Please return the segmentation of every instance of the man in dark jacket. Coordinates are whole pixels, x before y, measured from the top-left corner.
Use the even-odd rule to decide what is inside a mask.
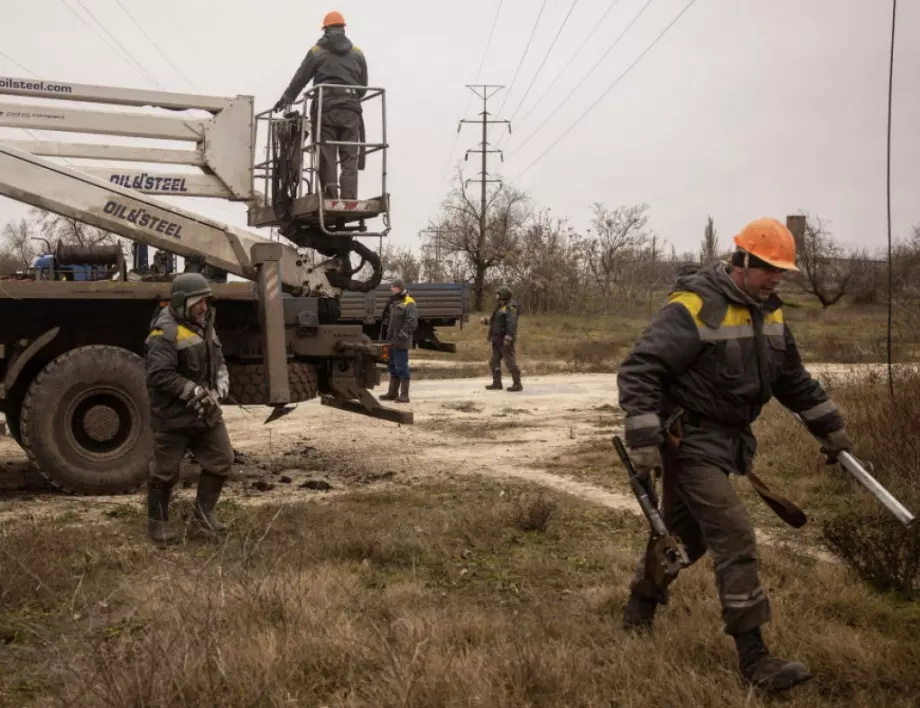
[[[191,450],[201,467],[193,519],[203,529],[213,534],[223,533],[227,528],[212,515],[223,486],[231,471],[234,455],[218,402],[229,394],[229,375],[214,327],[214,310],[209,301],[213,293],[206,279],[199,273],[182,273],[173,280],[169,304],[155,315],[146,344],[147,383],[154,442],[154,458],[148,483],[148,533],[155,543],[176,543],[180,538],[168,525],[168,508],[172,489],[179,478],[181,462],[187,450]]]
[[[506,390],[514,392],[522,391],[521,373],[516,360],[516,345],[518,321],[520,310],[520,304],[512,299],[512,292],[509,287],[503,285],[496,290],[496,305],[488,322],[489,330],[487,338],[491,345],[492,353],[490,363],[493,379],[492,385],[485,386],[487,390],[503,390],[501,365],[503,360],[512,378],[512,385]]]
[[[771,606],[759,578],[754,528],[727,475],[749,473],[757,445],[750,428],[771,396],[799,416],[822,444],[829,460],[851,447],[840,413],[817,381],[805,369],[775,291],[785,271],[796,270],[794,238],[787,228],[773,219],[760,219],[746,226],[735,238],[737,249],[730,264],[716,263],[679,279],[677,287],[621,365],[618,375],[619,402],[626,415],[624,435],[637,471],[648,479],[655,471],[664,470],[663,514],[669,531],[682,539],[692,562],[708,551],[712,552],[725,632],[735,637],[741,672],[748,681],[769,690],[785,690],[812,677],[803,664],[772,658],[765,645],[759,628],[771,618]],[[644,554],[632,584],[623,626],[650,630],[657,604],[667,602],[667,583],[657,586],[644,576]],[[678,444],[666,443],[665,436],[672,430],[681,432]],[[668,427],[677,418],[680,428]]]
[[[418,323],[417,304],[405,289],[405,282],[400,278],[392,280],[391,289],[392,293],[389,298],[383,314],[381,325],[381,340],[390,343],[390,353],[388,361],[389,381],[389,389],[387,393],[380,396],[381,400],[394,400],[398,403],[409,403],[410,370],[409,365],[409,352]]]
[[[323,145],[327,141],[363,142],[363,120],[361,100],[366,91],[358,88],[323,88],[321,126],[317,127],[317,97],[311,109],[311,119],[321,145],[318,170],[320,183],[327,198],[339,198],[336,175],[337,159],[341,161],[341,198],[346,199],[357,199],[359,146]],[[368,85],[368,71],[364,54],[346,37],[344,17],[338,12],[330,12],[325,16],[323,24],[324,34],[310,50],[274,109],[279,111],[296,100],[299,94],[312,79],[314,85],[335,84],[352,87]]]

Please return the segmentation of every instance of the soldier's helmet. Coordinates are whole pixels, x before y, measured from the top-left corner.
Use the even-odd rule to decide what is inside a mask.
[[[502,285],[496,291],[498,295],[501,300],[507,301],[511,300],[513,294],[511,290],[508,286]]]
[[[176,276],[171,285],[170,305],[173,310],[183,315],[187,315],[187,307],[190,300],[194,302],[204,297],[213,297],[213,292],[207,279],[201,273],[183,273]]]

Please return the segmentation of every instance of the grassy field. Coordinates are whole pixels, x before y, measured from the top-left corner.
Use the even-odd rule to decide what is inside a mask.
[[[39,517],[0,528],[0,706],[162,707],[339,706],[487,706],[528,708],[558,706],[768,706],[777,702],[750,692],[738,678],[732,644],[721,631],[711,563],[707,558],[682,574],[651,638],[630,637],[619,628],[620,609],[646,527],[635,514],[608,510],[527,486],[476,479],[347,492],[326,501],[254,508],[225,501],[220,505],[236,531],[221,545],[194,538],[163,552],[145,543],[140,505],[112,505],[103,523],[80,524],[63,508],[58,516]],[[761,549],[763,578],[776,614],[765,635],[776,652],[805,660],[817,677],[782,701],[792,707],[915,705],[920,692],[920,606],[901,591],[875,592],[843,564],[823,562],[808,551],[821,548],[823,523],[857,512],[860,526],[876,532],[867,554],[897,564],[898,549],[918,550],[893,535],[885,546],[883,523],[872,520],[878,505],[839,471],[822,464],[813,446],[788,418],[771,409],[759,425],[762,446],[758,469],[772,485],[807,508],[813,527],[788,546],[779,534]],[[850,417],[861,453],[875,461],[879,477],[914,507],[920,499],[917,431],[920,421],[912,403],[920,393],[920,377],[897,382],[903,398],[891,405],[883,381],[833,389]],[[569,458],[559,473],[592,473],[594,449]],[[759,525],[773,533],[779,524],[748,498]]]
[[[571,372],[614,372],[654,314],[652,308],[600,316],[585,317],[543,316],[521,316],[517,350],[520,364],[525,375]],[[840,305],[824,310],[812,302],[798,298],[784,309],[805,361],[848,363],[869,363],[885,361],[887,312],[884,307]],[[418,350],[412,352],[412,361],[421,362],[415,369],[417,378],[437,378],[467,376],[488,376],[489,344],[486,340],[487,328],[478,322],[483,313],[475,313],[463,328],[438,329],[440,339],[459,344],[457,353],[449,354]],[[920,352],[920,318],[898,309],[894,319],[893,352],[897,360],[916,360]]]
[[[12,706],[425,706],[767,706],[737,679],[732,644],[719,630],[719,610],[708,560],[684,574],[651,639],[629,637],[617,626],[626,584],[645,530],[634,515],[601,510],[523,488],[482,483],[468,486],[441,485],[394,492],[370,492],[339,497],[334,503],[230,511],[239,532],[221,547],[195,541],[175,550],[157,551],[140,542],[138,513],[132,507],[103,527],[73,527],[64,521],[29,524],[4,533],[2,554],[4,583],[0,601],[0,704]],[[763,551],[763,575],[778,615],[765,636],[778,651],[804,659],[820,678],[793,694],[789,706],[913,706],[920,691],[920,608],[871,594],[839,568],[769,547]]]

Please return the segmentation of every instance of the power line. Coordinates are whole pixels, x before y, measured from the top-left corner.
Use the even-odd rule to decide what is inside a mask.
[[[588,79],[606,58],[610,54],[654,0],[647,0],[647,1],[627,26],[617,37],[607,50],[597,61],[588,72],[568,94],[563,100],[558,103],[556,107],[542,123],[531,133],[517,149],[512,152],[512,155],[518,152],[538,134],[563,106],[567,105],[569,100],[572,96]]]
[[[0,56],[4,57],[9,61],[27,74],[33,77],[38,77],[34,72],[32,72],[14,59],[4,52],[0,51]]]
[[[516,109],[509,120],[513,121],[519,111],[520,111],[536,80],[539,76],[545,64],[552,52],[558,40],[570,18],[579,0],[573,0],[571,5],[559,28],[542,60]],[[503,137],[508,134],[502,134]]]
[[[531,169],[539,162],[581,122],[619,83],[664,36],[694,4],[697,0],[691,0],[653,41],[598,98],[587,110],[583,113],[539,156],[524,170],[515,177],[520,177]]]
[[[58,1],[85,26],[91,31],[106,45],[131,67],[137,69],[142,77],[152,81],[156,83],[143,68],[135,62],[133,63],[104,37],[104,36],[70,5],[63,0]]]
[[[498,0],[497,7],[484,51],[482,56],[475,80],[478,81],[481,79],[481,75],[487,55],[489,49],[493,38],[497,23],[501,10],[503,0]],[[469,102],[472,102],[472,95],[470,95]]]
[[[155,84],[162,89],[163,87],[141,64],[121,43],[116,36],[109,31],[86,6],[82,0],[74,0],[99,26],[125,53],[136,66]]]
[[[534,37],[541,18],[549,0],[543,0],[541,7],[522,55],[511,81],[504,99],[498,110],[499,115],[503,110],[505,105],[510,95],[521,68],[526,57]]]
[[[613,0],[599,20],[595,22],[591,31],[585,39],[579,46],[563,67],[556,75],[548,86],[541,93],[535,101],[532,106],[522,117],[518,124],[523,124],[536,107],[542,105],[541,100],[555,86],[558,81],[565,73],[594,35],[598,31],[620,0]]]
[[[121,0],[116,0],[117,4],[149,42],[181,78],[194,90],[200,92],[193,82],[176,66],[168,56],[148,34],[137,20],[133,16],[124,5]]]
[[[887,214],[888,268],[888,302],[887,325],[887,362],[889,387],[892,398],[894,397],[894,390],[892,364],[892,352],[893,318],[892,314],[893,302],[892,234],[891,215],[891,140],[893,77],[896,19],[897,0],[892,0],[892,21],[890,47],[889,74],[887,117],[887,161],[886,168],[887,172],[886,183]]]
[[[492,41],[502,7],[503,0],[498,0],[491,27],[476,76],[475,81],[480,81],[482,70]],[[447,170],[449,168],[459,140],[459,130],[455,135],[454,141],[448,156],[447,163],[442,171],[443,175]],[[468,100],[463,112],[464,116],[468,113],[473,99],[473,94],[469,94]]]

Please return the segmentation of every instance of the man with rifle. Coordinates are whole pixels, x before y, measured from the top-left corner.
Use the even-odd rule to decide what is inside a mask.
[[[735,639],[742,675],[751,683],[770,691],[782,691],[812,678],[804,664],[771,657],[759,628],[771,619],[771,606],[759,579],[754,528],[728,477],[732,473],[746,475],[773,509],[789,508],[788,502],[771,494],[750,472],[757,444],[750,427],[772,396],[797,415],[820,441],[830,463],[852,447],[835,404],[805,369],[775,291],[786,271],[795,271],[795,241],[789,229],[773,219],[759,219],[745,226],[734,240],[737,248],[729,264],[717,263],[680,278],[674,291],[625,359],[618,373],[619,402],[625,413],[625,438],[636,474],[649,481],[653,472],[663,471],[663,518],[668,531],[682,540],[690,564],[708,551],[712,552],[725,632]],[[667,588],[674,576],[649,573],[643,554],[624,612],[625,628],[650,630],[657,605],[667,603]]]

